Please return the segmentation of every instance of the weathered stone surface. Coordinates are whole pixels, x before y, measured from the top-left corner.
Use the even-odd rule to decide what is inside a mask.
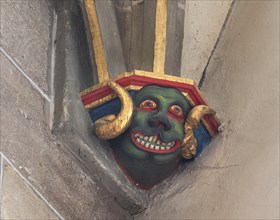
[[[65,152],[66,147],[47,132],[46,125],[44,121],[44,101],[36,91],[32,89],[27,81],[12,65],[1,52],[1,148],[0,150],[12,160],[17,167],[23,167],[22,171],[23,175],[31,181],[35,188],[37,188],[64,217],[73,219],[84,218],[82,219],[126,218],[129,216],[115,201],[112,194],[105,190],[98,179],[89,177],[82,169],[75,159]]]
[[[1,207],[0,206],[1,214],[1,219],[59,219],[59,216],[53,212],[53,211],[33,190],[16,172],[5,160],[3,166],[3,171],[2,178]]]
[[[173,0],[168,2],[167,30],[166,43],[165,70],[166,74],[178,76],[181,76],[181,63],[182,53],[184,34],[185,9],[185,5],[186,1],[182,0]]]
[[[151,190],[152,202],[145,213],[141,218],[221,218],[279,218],[279,188],[279,152],[278,148],[279,138],[279,103],[278,99],[279,89],[279,64],[278,40],[279,36],[279,3],[271,2],[242,2],[238,4],[225,35],[209,66],[203,90],[209,101],[225,124],[224,132],[208,147],[203,156],[179,170],[173,177]],[[68,7],[57,7],[58,18],[57,55],[55,74],[55,126],[54,135],[49,134],[44,117],[46,108],[45,101],[1,53],[1,117],[1,140],[0,151],[4,152],[30,181],[64,217],[74,219],[103,219],[130,218],[129,212],[134,214],[142,211],[145,207],[149,193],[144,192],[133,187],[121,172],[114,161],[107,143],[100,141],[90,133],[90,122],[89,117],[79,98],[79,92],[92,85],[94,69],[90,65],[86,40],[80,14],[74,8],[74,1],[54,2]],[[47,74],[47,66],[45,54],[48,49],[47,39],[43,40],[33,39],[33,34],[21,32],[15,11],[19,14],[20,22],[25,21],[24,27],[32,29],[32,22],[36,22],[36,13],[28,12],[34,8],[47,8],[46,1],[9,1],[1,1],[1,10],[5,7],[5,12],[1,13],[2,30],[8,31],[2,37],[2,46],[19,62],[22,67],[40,87],[47,91],[44,82],[46,74],[38,74],[38,69]],[[40,24],[46,24],[41,32],[47,34],[41,37],[49,36],[49,16],[45,15]],[[19,4],[26,4],[21,11]],[[17,56],[25,52],[23,59]],[[150,68],[151,61],[144,64]],[[13,20],[4,21],[7,16]]]
[[[141,0],[137,1],[129,0],[120,0],[118,1],[113,1],[114,4],[123,51],[125,63],[128,71],[139,70],[153,71],[154,51],[155,29],[156,1],[147,1]],[[181,71],[181,66],[182,46],[184,34],[184,11],[185,1],[181,0],[168,1],[167,13],[166,50],[166,55],[165,70],[166,74],[180,76]],[[111,49],[107,47],[106,49]]]
[[[246,219],[279,219],[279,1],[237,1],[234,6],[227,26],[207,69],[205,82],[202,90],[210,104],[217,112],[219,117],[223,122],[223,131],[206,150],[201,157],[197,158],[192,164],[188,164],[184,170],[170,181],[165,183],[166,187],[162,191],[164,195],[157,195],[145,214],[138,219]]]
[[[226,17],[229,11],[232,1],[230,0],[223,0],[219,1],[186,1],[185,14],[184,33],[184,37],[182,57],[182,64],[181,75],[186,78],[191,78],[198,84],[202,76],[204,70],[210,57],[216,42],[222,29]]]
[[[1,45],[20,65],[24,70],[29,73],[29,77],[34,81],[46,92],[48,91],[47,77],[48,69],[48,58],[50,39],[52,16],[52,11],[49,10],[48,1],[41,0],[31,1],[5,0],[1,0],[1,9],[0,13],[1,27]]]
[[[116,76],[119,74],[126,72],[126,68],[122,50],[121,41],[118,29],[117,24],[116,18],[112,1],[108,0],[104,0],[100,1],[95,1],[97,13],[99,17],[99,22],[105,53],[109,75],[111,78]]]

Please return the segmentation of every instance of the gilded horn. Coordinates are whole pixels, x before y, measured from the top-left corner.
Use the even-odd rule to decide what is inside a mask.
[[[93,125],[93,131],[98,137],[99,138],[105,140],[112,139],[118,136],[124,132],[130,125],[132,119],[133,111],[133,102],[130,96],[126,90],[115,82],[109,82],[108,85],[116,94],[119,98],[121,102],[122,106],[120,112],[117,116],[112,115],[108,115],[96,121]]]
[[[206,115],[214,115],[216,112],[212,109],[205,105],[200,105],[195,107],[189,112],[185,125],[185,136],[183,141],[182,150],[182,156],[187,159],[189,159],[193,158],[196,154],[197,145],[197,141],[194,135],[193,131],[197,129],[199,125],[199,123],[202,117]]]

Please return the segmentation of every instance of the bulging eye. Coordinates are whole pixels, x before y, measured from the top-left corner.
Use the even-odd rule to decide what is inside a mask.
[[[141,102],[139,106],[140,109],[147,110],[155,110],[157,106],[157,104],[152,100],[145,100]]]
[[[177,105],[174,105],[169,108],[169,113],[173,116],[174,116],[179,119],[182,120],[183,118],[183,111],[181,107]]]

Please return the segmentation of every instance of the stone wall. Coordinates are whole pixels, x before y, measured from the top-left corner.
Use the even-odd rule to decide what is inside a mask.
[[[202,91],[211,105],[217,112],[217,116],[222,120],[223,124],[221,128],[222,132],[212,143],[202,155],[189,165],[168,183],[162,193],[154,196],[154,201],[139,219],[254,219],[279,219],[279,1],[239,1],[234,4],[231,16],[214,53],[206,70],[206,76]]]
[[[226,24],[226,19],[229,14],[232,1],[230,0],[226,0],[224,1],[186,1],[185,13],[184,30],[184,37],[182,57],[182,61],[181,75],[184,77],[193,79],[196,83],[198,85],[203,75],[203,73],[208,63],[209,58],[214,50],[216,43],[219,39],[219,35],[223,29],[223,25]]]
[[[279,218],[279,149],[279,113],[279,1],[240,1],[231,6],[231,1],[187,1],[185,5],[179,0],[168,8],[181,15],[185,9],[185,25],[181,73],[183,77],[193,78],[197,83],[201,82],[203,93],[211,106],[216,110],[223,123],[221,135],[217,137],[200,157],[183,167],[174,175],[148,192],[140,190],[130,184],[113,160],[108,143],[98,140],[90,131],[90,119],[80,100],[79,92],[93,84],[97,69],[91,62],[84,22],[82,15],[83,1],[18,1],[1,1],[1,141],[0,150],[3,154],[2,160],[0,189],[4,196],[1,218],[14,217],[7,212],[14,209],[10,204],[19,204],[12,201],[20,194],[6,194],[12,190],[11,182],[16,179],[10,168],[21,174],[21,178],[44,196],[45,201],[52,205],[53,209],[42,214],[52,216],[54,210],[65,218],[103,219],[128,218],[140,212],[139,219],[170,218],[208,219],[259,218]],[[114,74],[125,69],[129,65],[123,61],[127,55],[115,57],[114,62],[120,62],[120,66],[110,65]],[[100,1],[96,6],[106,11],[113,10],[114,4],[105,5]],[[141,1],[134,1],[135,13],[144,9]],[[107,48],[116,46],[112,40],[120,34],[116,32],[107,42]],[[37,215],[23,215],[36,208],[31,205],[24,210],[21,218]],[[114,52],[121,53],[120,44]],[[24,194],[29,198],[35,195]],[[151,66],[150,61],[144,65]],[[8,180],[9,188],[5,187]]]
[[[71,134],[71,126],[65,118],[62,120],[61,113],[66,114],[68,104],[63,97],[65,86],[65,78],[66,72],[64,66],[66,57],[65,50],[72,51],[76,64],[82,62],[85,69],[90,69],[85,60],[81,60],[79,56],[75,57],[77,50],[74,44],[79,42],[70,40],[77,37],[77,32],[72,31],[74,14],[74,5],[72,1],[63,2],[38,0],[34,1],[14,1],[1,1],[1,49],[0,53],[1,59],[1,87],[1,124],[0,149],[1,153],[0,178],[0,189],[1,219],[12,219],[16,218],[25,219],[40,219],[59,218],[82,219],[128,218],[131,216],[116,201],[113,194],[108,191],[102,183],[103,179],[96,172],[93,176],[67,149],[69,148],[59,135],[54,135],[49,128],[51,123],[55,127],[60,127],[62,122],[66,122],[63,127],[64,133]],[[50,111],[50,105],[55,104],[54,111]],[[93,75],[85,76],[85,81]],[[79,101],[79,90],[76,96]]]

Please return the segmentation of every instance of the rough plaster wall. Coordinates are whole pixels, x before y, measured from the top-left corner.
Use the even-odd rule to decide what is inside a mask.
[[[216,138],[203,154],[192,163],[186,166],[184,171],[180,174],[177,179],[166,187],[164,194],[155,195],[154,201],[147,210],[140,218],[157,219],[279,219],[279,1],[241,1],[235,3],[230,20],[206,71],[206,79],[202,90],[212,107],[218,112],[218,116],[223,122],[223,133]]]
[[[198,84],[213,49],[223,25],[228,12],[232,2],[231,0],[224,1],[186,1],[185,13],[184,36],[183,48],[182,57],[182,66],[181,73],[183,77],[191,78]]]

